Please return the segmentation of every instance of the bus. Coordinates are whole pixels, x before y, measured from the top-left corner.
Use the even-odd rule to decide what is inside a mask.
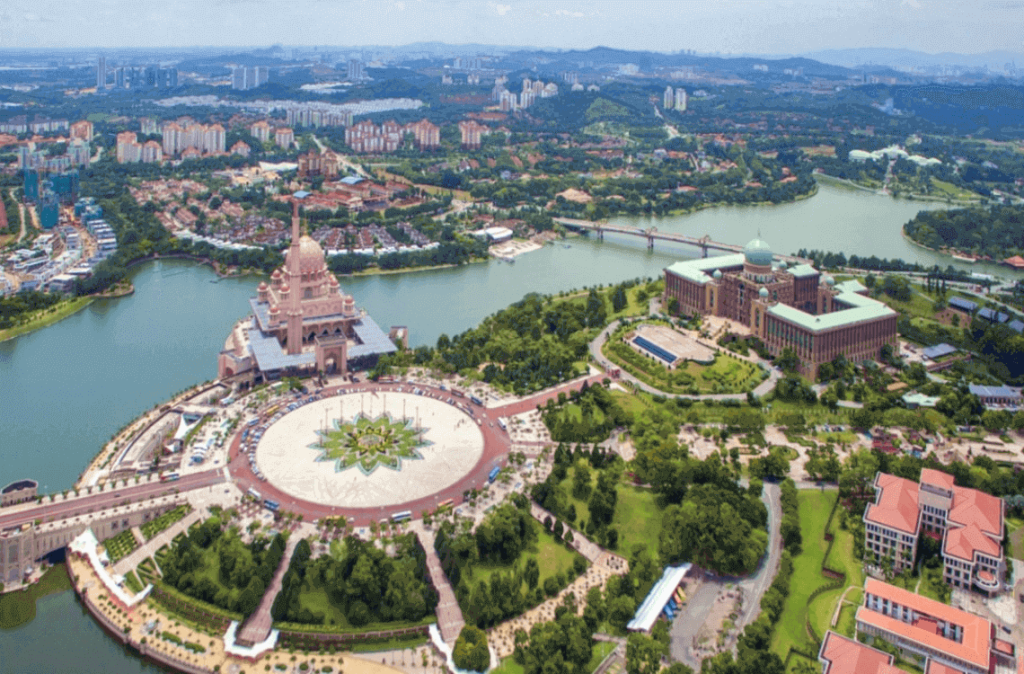
[[[452,387],[451,392],[452,394],[457,397],[465,397],[465,394],[460,390],[453,388]]]
[[[401,522],[412,519],[412,512],[408,510],[392,514],[391,521],[395,523]]]
[[[499,425],[502,430],[507,432],[507,424],[504,419],[505,418],[500,418],[499,417],[498,422]]]
[[[269,499],[265,499],[263,503],[265,508],[272,511],[278,511],[281,505],[277,502]]]
[[[479,406],[483,406],[483,402],[482,400],[475,396],[470,396],[470,401],[475,404]]]
[[[178,480],[180,477],[179,473],[173,472],[161,476],[161,482],[168,482]]]
[[[440,502],[437,507],[437,510],[441,510],[450,507],[454,505],[454,498],[450,498]]]
[[[488,478],[488,482],[492,484],[500,473],[500,467],[496,466],[489,472]]]
[[[250,487],[247,491],[247,493],[258,501],[263,501],[261,494],[255,489]]]

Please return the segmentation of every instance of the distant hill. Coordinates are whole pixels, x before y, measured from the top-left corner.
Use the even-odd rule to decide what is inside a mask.
[[[1006,51],[992,51],[975,54],[960,54],[948,52],[934,54],[904,49],[873,48],[826,50],[803,54],[808,58],[825,63],[851,68],[857,68],[867,65],[876,65],[897,68],[923,68],[939,66],[955,66],[969,68],[985,68],[1002,71],[1006,63],[1016,63],[1017,67],[1024,67],[1024,53],[1017,53]]]

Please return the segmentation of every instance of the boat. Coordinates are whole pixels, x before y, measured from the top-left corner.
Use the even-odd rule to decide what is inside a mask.
[[[956,254],[952,254],[952,258],[959,261],[970,263],[976,263],[976,258],[964,256]]]

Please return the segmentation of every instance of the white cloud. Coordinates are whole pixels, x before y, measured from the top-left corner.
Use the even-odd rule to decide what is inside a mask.
[[[914,9],[921,9],[922,5],[919,0],[902,0],[902,6],[908,6]]]
[[[565,16],[577,18],[581,18],[585,16],[584,12],[578,11],[572,11],[561,9],[556,10],[555,14],[561,16]]]
[[[503,4],[494,4],[493,7],[496,12],[499,16],[504,16],[512,9],[511,5]]]

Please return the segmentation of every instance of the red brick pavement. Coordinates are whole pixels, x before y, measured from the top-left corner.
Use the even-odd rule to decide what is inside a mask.
[[[281,589],[283,578],[290,563],[291,557],[300,538],[296,535],[291,535],[287,544],[285,552],[272,580],[264,595],[256,612],[249,617],[238,632],[238,641],[251,644],[262,642],[269,636],[273,622],[271,614],[271,610],[274,600]]]

